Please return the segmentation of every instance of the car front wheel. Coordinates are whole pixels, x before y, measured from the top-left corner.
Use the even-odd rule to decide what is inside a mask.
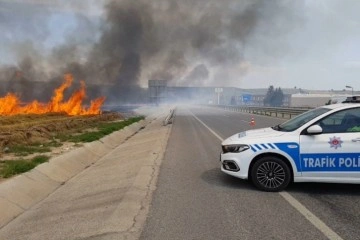
[[[251,170],[251,179],[254,185],[258,188],[265,191],[274,192],[283,190],[287,187],[291,180],[291,176],[290,169],[286,163],[280,159],[272,156],[267,156],[269,157],[264,157],[255,162]]]

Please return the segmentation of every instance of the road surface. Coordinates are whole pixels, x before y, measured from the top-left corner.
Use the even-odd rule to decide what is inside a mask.
[[[219,166],[220,140],[237,132],[249,129],[249,120],[254,117],[257,128],[274,125],[284,121],[280,119],[201,107],[178,107],[171,131],[169,126],[162,126],[162,117],[156,117],[147,126],[125,142],[112,150],[97,162],[68,181],[45,199],[26,211],[0,230],[0,239],[22,240],[43,239],[66,240],[105,240],[138,239],[149,240],[230,239],[318,239],[360,239],[360,185],[353,185],[301,183],[293,184],[283,193],[268,193],[257,190],[247,181],[234,178],[221,172]]]
[[[262,192],[256,189],[247,181],[231,177],[221,172],[219,168],[220,139],[224,139],[233,134],[250,128],[249,123],[252,115],[216,109],[195,107],[178,107],[177,112],[161,169],[149,214],[141,236],[143,240],[194,239],[316,239],[360,239],[360,185],[300,183],[292,184],[283,194]],[[255,116],[256,128],[276,125],[284,120],[261,116]]]

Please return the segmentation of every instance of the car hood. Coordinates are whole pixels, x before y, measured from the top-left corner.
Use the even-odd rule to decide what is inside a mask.
[[[242,132],[235,134],[228,138],[224,140],[222,144],[224,145],[229,144],[234,144],[247,142],[256,139],[257,141],[261,138],[271,138],[281,136],[285,133],[284,132],[276,131],[269,127],[270,128],[264,128],[252,130],[247,130],[249,131]]]

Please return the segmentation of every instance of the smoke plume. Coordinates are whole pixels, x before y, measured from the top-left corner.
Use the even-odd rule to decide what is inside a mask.
[[[20,92],[23,97],[29,99],[35,95],[46,96],[44,92],[36,89],[35,83],[44,82],[56,85],[64,73],[71,72],[77,80],[85,80],[90,87],[89,95],[98,94],[112,95],[111,99],[116,100],[120,92],[126,95],[127,90],[147,86],[148,79],[160,79],[169,80],[173,86],[242,86],[244,77],[273,69],[281,70],[284,63],[312,56],[314,48],[300,48],[306,45],[300,32],[311,32],[308,22],[311,17],[306,2],[282,0],[222,0],[185,0],[181,1],[171,0],[115,0],[85,1],[56,0],[50,2],[38,0],[27,1],[21,0],[0,0],[0,31],[5,35],[0,41],[0,53],[3,57],[3,64],[0,68],[0,81],[5,82],[0,92],[13,91]],[[317,39],[312,45],[321,49],[322,40]],[[334,46],[337,39],[332,39]]]

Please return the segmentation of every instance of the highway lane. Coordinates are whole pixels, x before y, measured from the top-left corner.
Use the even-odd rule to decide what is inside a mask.
[[[197,120],[192,114],[194,114],[218,134],[221,138],[225,138],[239,131],[248,129],[251,115],[206,108],[194,108],[178,107],[175,119],[158,180],[157,188],[154,193],[151,209],[142,233],[141,239],[260,239],[326,239],[328,238],[294,208],[278,193],[269,193],[258,191],[249,182],[231,177],[222,173],[219,168],[220,140]],[[282,120],[267,117],[255,116],[256,127],[273,125],[282,122]],[[304,196],[308,201],[313,202],[304,192],[305,188],[297,187],[291,187],[291,191]],[[357,231],[347,234],[340,235],[345,239],[355,239],[360,236]],[[332,222],[327,222],[330,226]]]
[[[309,183],[297,183],[289,186],[287,191],[327,225],[344,239],[360,239],[360,185],[344,184],[331,184]],[[201,111],[198,109],[192,109],[192,112],[202,121],[221,136],[228,137],[237,131],[237,127],[241,130],[249,129],[249,125],[244,124],[238,125],[243,120],[249,119],[254,115],[233,113],[227,111],[206,109]],[[275,125],[283,121],[278,119],[261,116],[254,116],[258,127],[266,127]],[[216,117],[222,114],[230,116],[228,118]]]

